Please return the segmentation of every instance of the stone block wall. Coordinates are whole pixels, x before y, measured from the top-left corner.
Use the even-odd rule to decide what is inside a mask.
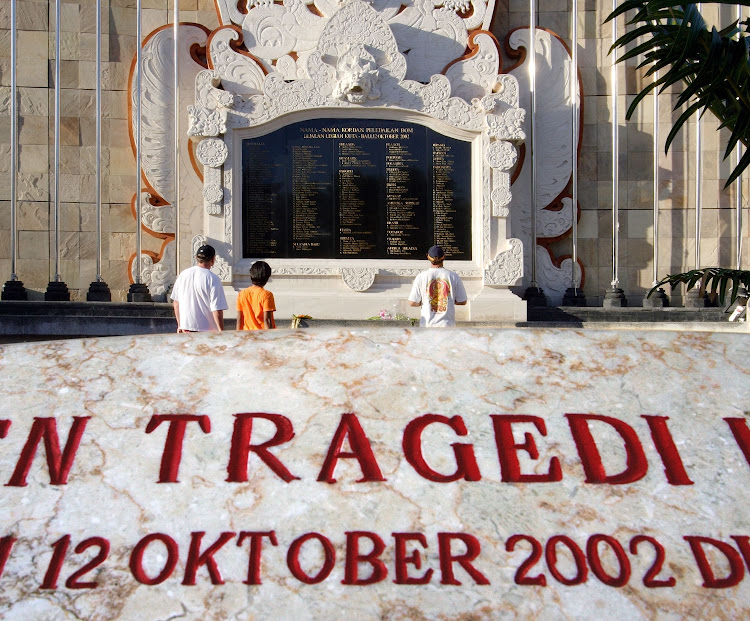
[[[19,89],[18,249],[17,276],[25,283],[31,299],[41,299],[54,270],[54,160],[55,3],[18,0],[18,63],[17,78]],[[97,244],[95,115],[96,61],[96,3],[91,0],[63,1],[61,9],[60,244],[60,273],[74,300],[85,300],[89,284],[96,277]],[[128,262],[135,250],[135,221],[130,203],[136,190],[135,160],[129,135],[127,82],[136,47],[136,0],[112,0],[103,2],[102,75],[102,276],[112,291],[113,300],[124,300],[129,286]],[[10,249],[10,0],[0,3],[0,281],[6,281],[11,272]],[[217,27],[218,21],[212,0],[180,0],[180,20]],[[143,0],[142,27],[144,36],[172,19],[172,5],[165,0]],[[161,241],[143,234],[143,249],[158,252]]]
[[[54,33],[55,3],[18,0],[19,169],[18,182],[18,275],[35,299],[41,299],[54,271],[53,221]],[[62,3],[60,223],[60,273],[75,299],[84,299],[90,282],[95,279],[97,254],[95,192],[95,3],[90,0],[75,0]],[[579,255],[586,267],[585,292],[590,305],[598,305],[612,278],[610,57],[611,25],[602,23],[612,6],[600,0],[580,0],[578,13],[579,65],[585,95],[583,137],[579,161]],[[136,46],[136,0],[113,0],[104,3],[102,159],[103,171],[102,276],[112,290],[114,300],[124,300],[129,283],[127,267],[135,248],[135,223],[130,204],[136,188],[135,167],[128,126],[127,81]],[[620,180],[620,281],[632,305],[637,305],[653,281],[652,99],[646,98],[630,121],[625,121],[626,108],[647,77],[631,62],[618,68],[619,94],[618,108]],[[695,266],[695,128],[691,121],[667,154],[660,155],[659,277]],[[704,159],[701,264],[734,267],[736,238],[734,203],[735,185],[727,191],[722,189],[731,167],[720,159],[725,134],[717,131],[718,122],[708,113],[703,122]],[[10,1],[0,2],[0,283],[10,276]],[[538,23],[569,42],[571,0],[540,0]],[[499,0],[492,30],[501,42],[511,29],[528,25],[528,3],[523,0]],[[212,29],[219,24],[212,0],[180,0],[180,21],[200,23]],[[143,35],[171,21],[172,8],[167,0],[143,0]],[[750,268],[750,172],[744,180],[743,268]],[[677,113],[670,110],[675,91],[660,96],[659,134],[663,142]],[[706,7],[706,19],[724,25],[731,19],[733,8]],[[143,234],[143,248],[158,253],[161,241]],[[569,238],[555,244],[557,255],[570,253]],[[681,303],[681,291],[675,291],[674,303]]]
[[[589,305],[599,305],[612,279],[612,111],[610,86],[612,82],[610,48],[612,41],[611,25],[603,23],[612,8],[612,3],[599,0],[579,0],[578,5],[578,64],[584,92],[582,145],[579,156],[579,256],[586,268],[584,290]],[[643,295],[652,287],[654,247],[653,187],[653,96],[646,97],[630,120],[626,120],[627,109],[637,93],[651,80],[634,58],[618,66],[619,185],[619,279],[631,305],[640,305]],[[664,141],[681,110],[672,111],[680,89],[673,87],[659,97],[658,133],[661,146],[659,160],[658,278],[695,268],[695,207],[696,133],[694,120],[689,121],[672,144],[668,154],[664,154]],[[702,143],[703,157],[700,265],[734,268],[736,264],[736,245],[735,194],[739,184],[723,189],[733,166],[722,158],[728,135],[726,130],[718,131],[719,121],[708,112],[702,120]],[[552,30],[570,44],[572,2],[568,0],[539,0],[538,26]],[[492,31],[501,40],[510,29],[529,26],[529,6],[527,0],[509,0],[506,10],[500,7]],[[743,177],[742,269],[750,268],[750,172]],[[734,20],[735,8],[704,5],[703,17],[711,24],[726,26]],[[571,239],[554,244],[558,255],[571,253]],[[674,290],[673,305],[682,304],[682,290]],[[618,34],[625,33],[625,20],[622,16],[617,22]]]

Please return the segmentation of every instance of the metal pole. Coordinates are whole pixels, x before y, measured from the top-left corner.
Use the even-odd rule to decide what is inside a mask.
[[[135,81],[136,94],[135,101],[136,108],[135,113],[135,129],[134,133],[136,149],[136,192],[135,196],[136,228],[136,244],[134,281],[130,287],[127,298],[131,302],[152,302],[149,287],[142,282],[142,265],[141,261],[142,247],[141,170],[141,161],[142,99],[142,0],[137,0],[136,6],[137,26]]]
[[[173,200],[175,231],[175,275],[179,274],[180,268],[180,214],[179,203],[180,157],[180,103],[179,80],[179,0],[173,0],[173,54],[174,76],[174,191]]]
[[[535,141],[536,117],[536,7],[535,0],[529,0],[530,17],[529,22],[529,77],[530,99],[529,148],[527,155],[531,169],[530,176],[531,254],[530,258],[531,266],[531,282],[522,298],[527,301],[527,305],[533,307],[546,305],[546,299],[542,289],[538,287],[536,255],[537,245],[537,174]]]
[[[135,283],[141,284],[141,222],[142,218],[141,211],[141,140],[142,112],[141,108],[142,96],[142,0],[137,0],[137,37],[136,60],[136,126],[135,131],[136,153],[136,192],[135,196],[136,206],[136,260]]]
[[[90,285],[87,295],[87,301],[96,301],[100,302],[111,301],[111,292],[102,277],[102,196],[101,156],[102,132],[101,124],[102,116],[101,78],[102,74],[102,21],[101,0],[96,0],[96,18],[97,22],[96,29],[96,215],[97,249],[96,278]]]
[[[55,31],[55,81],[54,104],[54,249],[55,253],[54,272],[54,282],[60,282],[59,265],[60,231],[59,221],[60,209],[59,191],[60,161],[60,147],[61,89],[61,36],[60,32],[61,12],[61,0],[56,0],[55,5],[56,12]]]
[[[702,183],[703,165],[702,142],[702,120],[700,114],[696,119],[696,160],[695,183],[695,269],[700,269],[701,218],[702,202]],[[699,12],[702,10],[702,6],[699,2],[696,7]]]
[[[537,239],[536,216],[537,202],[536,183],[537,179],[535,139],[536,105],[536,11],[535,0],[530,0],[530,16],[529,20],[530,38],[530,62],[529,66],[530,80],[530,100],[531,104],[530,133],[530,148],[531,182],[530,194],[531,200],[531,219],[532,237],[531,260],[531,288],[538,287],[536,276],[536,257]]]
[[[658,281],[658,252],[659,230],[659,155],[660,148],[659,143],[659,111],[658,88],[653,89],[654,96],[653,107],[654,128],[653,133],[653,193],[654,197],[653,202],[653,231],[654,241],[653,270],[653,279],[652,286],[656,285]],[[654,75],[654,81],[658,81],[659,76],[657,71]]]
[[[577,223],[578,211],[578,170],[577,153],[579,129],[579,93],[577,47],[578,43],[577,23],[578,5],[577,0],[572,0],[572,16],[571,75],[572,139],[572,206],[573,210],[572,231],[572,271],[571,280],[575,295],[578,289],[577,268],[578,227]]]
[[[735,198],[736,220],[736,233],[737,237],[736,250],[736,269],[741,270],[742,244],[742,175],[740,175],[735,182]],[[738,142],[735,149],[735,166],[739,165],[742,155],[742,149],[741,142]],[[736,7],[738,23],[742,17],[742,6],[738,4]]]
[[[97,39],[96,44],[96,69],[97,73],[96,88],[96,197],[97,219],[97,252],[96,281],[101,283],[102,259],[102,211],[101,192],[102,188],[101,173],[101,118],[102,114],[101,95],[102,44],[101,43],[102,34],[101,19],[101,0],[97,0],[96,11],[96,35]]]
[[[17,49],[16,45],[17,31],[17,0],[11,0],[11,99],[10,104],[11,126],[11,181],[10,185],[11,199],[11,281],[17,280],[16,270],[17,266],[17,194],[16,185],[18,157],[17,116]]]
[[[17,23],[16,0],[11,0],[10,13],[11,88],[10,93],[11,143],[10,188],[11,195],[10,208],[10,243],[11,271],[10,278],[3,286],[0,296],[0,300],[27,300],[27,294],[22,282],[18,280],[17,273],[17,187],[18,159],[17,102],[18,98],[17,89]]]
[[[49,283],[45,295],[45,301],[70,301],[70,292],[60,276],[60,185],[59,181],[60,175],[60,123],[61,107],[60,103],[61,95],[61,0],[56,0],[55,5],[55,75],[54,108],[54,207],[53,211],[54,223],[54,277]]]
[[[617,50],[613,48],[611,73],[612,85],[612,199],[613,203],[612,212],[612,239],[613,243],[612,258],[612,278],[611,285],[612,289],[619,288],[619,265],[618,261],[619,251],[619,171],[618,166],[619,160],[618,156],[619,146],[618,105]],[[617,23],[615,18],[612,22],[612,42],[617,41]],[[612,7],[613,12],[617,7],[617,0],[612,0]]]

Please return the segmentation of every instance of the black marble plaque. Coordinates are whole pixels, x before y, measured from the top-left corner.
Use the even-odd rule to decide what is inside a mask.
[[[292,124],[265,136],[242,140],[242,210],[243,258],[423,259],[430,246],[440,243],[451,260],[471,260],[471,148],[469,143],[444,136],[421,125],[394,121],[372,120],[319,119]]]

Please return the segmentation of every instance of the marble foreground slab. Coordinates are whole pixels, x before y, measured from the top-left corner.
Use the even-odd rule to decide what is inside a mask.
[[[5,619],[540,619],[739,618],[750,616],[750,461],[749,334],[547,330],[415,330],[378,328],[341,331],[286,331],[109,338],[0,347],[0,616]]]

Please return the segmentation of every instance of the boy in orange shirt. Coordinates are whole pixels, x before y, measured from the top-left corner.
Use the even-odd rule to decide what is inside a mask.
[[[276,328],[273,314],[276,309],[273,294],[264,288],[271,275],[271,268],[265,261],[256,261],[251,267],[250,274],[253,285],[241,291],[237,301],[237,330],[271,329]]]

